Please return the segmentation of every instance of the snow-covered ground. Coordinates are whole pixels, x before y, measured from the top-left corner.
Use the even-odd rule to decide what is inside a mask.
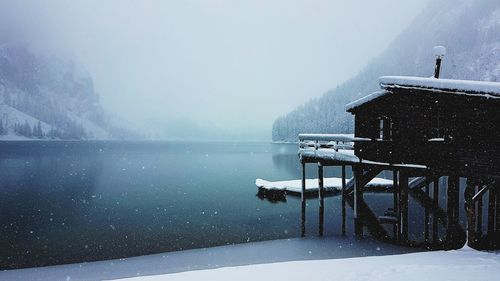
[[[285,280],[381,280],[385,281],[436,280],[496,280],[500,274],[500,254],[476,251],[466,247],[457,251],[415,252],[415,250],[382,243],[368,239],[358,239],[346,237],[329,237],[267,241],[144,256],[124,259],[6,271],[0,271],[0,280],[117,280],[140,281],[175,280],[270,280],[274,281]]]
[[[190,271],[181,273],[122,279],[129,281],[158,281],[163,280],[176,281],[209,280],[237,280],[241,281],[248,280],[296,281],[303,280],[334,280],[338,281],[347,280],[393,281],[454,280],[497,280],[500,276],[500,255],[495,253],[487,253],[465,248],[454,251],[427,252],[377,257],[368,257],[340,259],[286,262],[222,268],[209,270]]]
[[[382,243],[369,239],[355,239],[351,237],[326,237],[322,238],[310,238],[279,240],[249,243],[201,249],[189,250],[122,259],[85,263],[4,271],[0,271],[0,280],[12,281],[31,280],[49,281],[68,280],[111,280],[141,276],[148,276],[215,268],[278,262],[349,258],[363,256],[370,256],[391,255],[412,252],[417,250]]]

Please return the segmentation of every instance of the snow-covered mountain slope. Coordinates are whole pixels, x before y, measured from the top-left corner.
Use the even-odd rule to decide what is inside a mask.
[[[491,81],[500,81],[500,0],[439,0],[431,2],[403,33],[398,36],[386,51],[367,65],[357,76],[334,89],[330,90],[321,97],[310,101],[276,120],[273,126],[273,141],[296,141],[299,133],[345,133],[352,132],[353,126],[352,117],[345,112],[345,104],[369,94],[378,89],[378,77],[388,75],[400,75],[429,77],[433,75],[435,59],[432,52],[433,46],[440,45],[446,46],[448,50],[443,62],[442,73],[443,78]],[[390,16],[389,10],[386,16]]]
[[[11,42],[0,45],[0,137],[16,134],[27,137],[73,139],[108,139],[112,137],[104,128],[104,112],[99,103],[99,96],[95,93],[91,76],[76,60],[63,54],[47,50],[37,49],[23,42]]]

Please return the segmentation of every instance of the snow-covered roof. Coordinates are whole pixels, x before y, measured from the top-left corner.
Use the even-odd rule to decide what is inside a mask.
[[[381,90],[373,93],[364,97],[347,104],[346,107],[346,111],[350,111],[355,108],[361,105],[385,95],[390,94],[390,92],[386,90]]]
[[[432,90],[433,91],[454,94],[478,96],[485,98],[491,98],[500,99],[500,82],[489,82],[465,80],[442,79],[418,77],[398,76],[384,76],[379,78],[379,83],[383,90],[381,90],[350,103],[346,105],[346,111],[350,111],[366,103],[374,100],[386,95],[391,94],[390,90],[399,88],[406,89]]]
[[[455,92],[485,94],[489,94],[500,98],[500,82],[489,82],[465,80],[441,79],[417,77],[393,76],[384,76],[379,78],[379,81],[382,88],[395,88],[399,87],[420,88]]]

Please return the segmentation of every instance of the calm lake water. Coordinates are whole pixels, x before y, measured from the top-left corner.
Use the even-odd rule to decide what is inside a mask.
[[[0,144],[0,269],[17,268],[108,259],[256,241],[299,237],[301,233],[301,198],[288,197],[286,202],[274,203],[256,196],[255,179],[282,180],[301,178],[296,144],[176,142],[5,142]],[[341,236],[341,197],[326,198],[324,236]],[[419,241],[423,239],[424,225],[424,209],[410,199],[410,238]],[[318,200],[310,199],[306,209],[306,236],[316,236],[318,232]],[[366,200],[374,212],[381,215],[392,203],[392,194],[366,194]],[[347,222],[346,235],[353,235],[352,209],[347,208]],[[330,168],[325,171],[327,176],[340,175],[340,171]],[[317,171],[311,166],[307,176],[314,177]],[[440,231],[439,239],[444,236],[444,231]]]

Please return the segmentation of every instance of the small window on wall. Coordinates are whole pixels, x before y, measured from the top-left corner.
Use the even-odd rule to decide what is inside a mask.
[[[386,117],[381,117],[379,120],[379,139],[382,140],[390,140],[392,137],[392,123],[390,119]]]

